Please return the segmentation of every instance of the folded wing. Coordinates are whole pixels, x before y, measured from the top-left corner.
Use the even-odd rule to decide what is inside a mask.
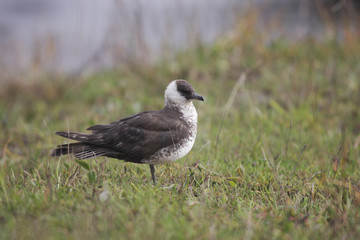
[[[53,155],[56,156],[72,153],[79,159],[92,158],[98,156],[106,156],[121,159],[127,161],[141,163],[142,160],[154,154],[160,149],[177,143],[186,136],[186,122],[178,118],[177,114],[168,109],[164,109],[160,111],[146,112],[137,114],[107,125],[96,125],[86,129],[91,131],[91,133],[59,132],[57,134],[61,136],[79,141],[78,143],[74,143],[61,145],[54,150]],[[166,116],[164,118],[164,111],[167,111]]]

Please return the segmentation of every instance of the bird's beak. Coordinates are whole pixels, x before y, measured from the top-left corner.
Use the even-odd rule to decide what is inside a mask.
[[[194,94],[191,96],[192,99],[199,100],[204,102],[204,100],[203,96],[200,95],[196,93],[192,93]]]

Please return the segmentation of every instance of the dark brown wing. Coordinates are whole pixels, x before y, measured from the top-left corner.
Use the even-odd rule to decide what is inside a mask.
[[[87,134],[85,138],[84,138],[79,141],[98,147],[105,147],[114,150],[110,153],[104,155],[107,156],[122,159],[126,161],[139,162],[155,153],[162,148],[177,143],[187,135],[188,133],[186,122],[180,119],[177,112],[169,109],[164,108],[164,109],[160,111],[146,112],[140,113],[112,123],[108,125],[96,125],[87,129],[92,131],[92,134]]]

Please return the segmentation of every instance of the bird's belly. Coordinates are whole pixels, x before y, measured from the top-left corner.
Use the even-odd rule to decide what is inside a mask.
[[[195,136],[192,136],[185,140],[181,143],[176,145],[172,145],[168,147],[164,148],[160,150],[156,153],[149,159],[147,163],[155,165],[156,164],[160,164],[169,163],[177,160],[183,157],[187,154],[189,153],[193,146],[195,141]]]

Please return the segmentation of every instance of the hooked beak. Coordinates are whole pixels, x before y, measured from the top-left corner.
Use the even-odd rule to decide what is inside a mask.
[[[204,100],[203,96],[200,95],[196,93],[192,93],[194,94],[191,96],[192,99],[199,100],[204,102]]]

